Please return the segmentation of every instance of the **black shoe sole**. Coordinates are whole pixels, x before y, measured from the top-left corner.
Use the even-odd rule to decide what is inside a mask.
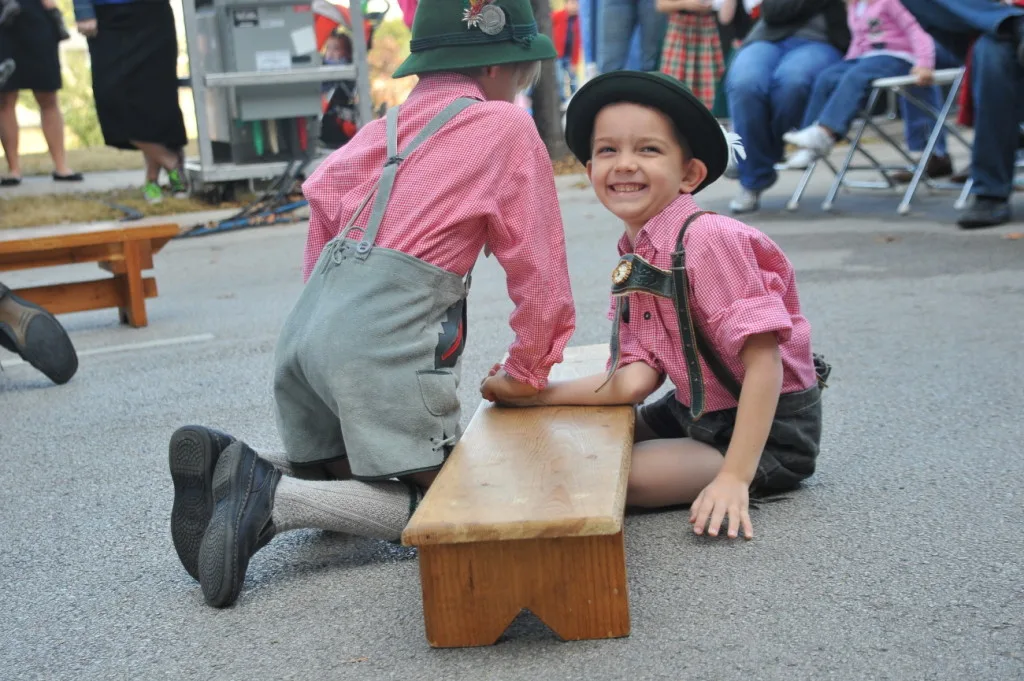
[[[238,529],[247,499],[248,494],[231,494],[233,489],[249,490],[256,463],[256,456],[244,469],[240,459],[246,455],[241,445],[233,445],[224,451],[213,475],[213,492],[214,512],[203,538],[199,554],[199,579],[206,602],[213,607],[227,607],[237,600],[250,558],[238,549]]]
[[[4,333],[10,340],[10,345],[25,361],[45,375],[54,383],[60,385],[67,383],[75,374],[78,368],[78,360],[76,351],[66,331],[56,318],[43,308],[18,297],[12,293],[6,294],[18,304],[39,312],[29,323],[25,331],[25,346],[18,346],[14,331],[5,323],[0,323],[0,333]]]
[[[201,542],[213,512],[213,475],[222,449],[208,429],[192,426],[185,426],[177,430],[171,437],[169,448],[169,466],[174,488],[174,499],[171,515],[171,535],[176,552],[186,571],[195,579],[199,579],[198,565]]]

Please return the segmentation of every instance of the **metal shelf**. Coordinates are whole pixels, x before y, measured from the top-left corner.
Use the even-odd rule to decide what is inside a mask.
[[[347,79],[354,80],[357,76],[357,68],[352,65],[335,65],[314,67],[284,71],[260,71],[225,73],[209,73],[205,75],[205,86],[212,88],[218,88],[252,86],[269,86],[326,81],[338,79]]]

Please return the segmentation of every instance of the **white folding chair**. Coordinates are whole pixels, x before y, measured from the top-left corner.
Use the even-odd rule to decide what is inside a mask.
[[[949,86],[949,92],[940,109],[914,95],[909,89],[917,85],[913,75],[877,79],[873,81],[867,104],[853,128],[853,135],[843,161],[837,170],[825,159],[827,165],[834,170],[834,180],[822,205],[823,210],[830,211],[841,187],[869,189],[893,189],[897,186],[887,173],[898,170],[909,170],[914,174],[896,211],[902,215],[909,212],[911,202],[921,182],[934,189],[961,189],[960,185],[926,178],[925,171],[942,131],[956,139],[969,149],[970,145],[955,127],[949,124],[948,118],[956,103],[964,75],[963,67],[936,71],[934,75],[935,84]],[[870,115],[882,94],[902,97],[911,105],[929,114],[935,121],[924,150],[915,162],[903,145],[884,130],[881,123]],[[860,144],[868,127],[899,154],[906,163],[897,165],[883,164]],[[812,163],[805,171],[786,207],[794,211],[817,165]],[[877,172],[882,180],[876,181],[855,181],[845,177],[852,170],[871,170]],[[853,166],[854,156],[858,153],[867,159],[867,165]]]

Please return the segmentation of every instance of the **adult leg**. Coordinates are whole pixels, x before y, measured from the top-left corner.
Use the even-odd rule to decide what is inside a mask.
[[[660,57],[662,44],[667,24],[667,14],[657,11],[654,0],[638,0],[638,21],[640,30],[641,70],[650,71],[657,69]]]
[[[930,33],[935,30],[951,33],[957,33],[971,31],[986,33],[994,36],[1001,33],[1005,34],[1008,29],[1006,22],[1016,17],[1024,17],[1024,9],[989,0],[900,0],[906,9],[911,12],[924,29]]]
[[[776,181],[776,174],[773,165],[781,152],[781,139],[773,139],[772,127],[771,94],[772,76],[784,53],[780,44],[764,41],[745,44],[738,52],[726,76],[726,93],[734,130],[741,137],[746,153],[746,158],[738,160],[739,179],[743,191],[730,207],[735,213],[757,209],[757,195]]]
[[[788,37],[783,43],[783,55],[773,73],[769,87],[771,114],[771,133],[773,140],[773,164],[782,158],[783,146],[782,135],[800,124],[816,77],[824,69],[840,61],[842,56],[837,49],[826,43]]]
[[[81,176],[73,172],[67,164],[65,144],[64,121],[60,107],[57,92],[33,92],[34,96],[40,108],[41,125],[54,166],[55,177],[63,179],[81,179]]]
[[[580,25],[580,36],[585,72],[585,78],[591,77],[591,71],[597,66],[597,43],[596,39],[597,11],[600,0],[580,0],[578,4],[578,13]]]
[[[965,228],[987,227],[1004,223],[1010,219],[1009,198],[1012,192],[1020,124],[1024,110],[1024,69],[1017,63],[1014,45],[987,35],[979,38],[974,45],[972,68],[972,84],[975,112],[975,135],[973,144],[971,177],[973,181],[971,192],[975,202],[961,217],[957,224]]]
[[[19,128],[16,115],[17,92],[0,92],[0,144],[3,148],[8,167],[8,177],[12,182],[16,180],[20,181],[21,173],[19,151]]]
[[[597,13],[598,41],[597,57],[599,71],[603,73],[624,69],[628,55],[634,27],[636,23],[637,7],[636,0],[602,0],[602,5]]]

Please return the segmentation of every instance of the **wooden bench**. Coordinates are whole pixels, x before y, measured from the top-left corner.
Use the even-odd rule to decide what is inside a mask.
[[[635,414],[630,406],[502,408],[483,401],[461,439],[405,529],[402,543],[418,547],[426,634],[431,647],[456,647],[494,644],[521,610],[528,609],[565,641],[628,636],[630,627],[623,533],[623,518]],[[566,350],[566,360],[552,370],[552,378],[564,379],[603,371],[608,351],[606,344]]]
[[[142,276],[143,271],[153,268],[152,256],[181,230],[177,224],[152,222],[127,224],[108,222],[89,224],[0,230],[0,272],[90,262],[94,262],[115,276],[84,282],[66,283],[15,290],[18,296],[42,306],[54,314],[109,308],[119,308],[121,321],[134,327],[147,326],[145,299],[158,296],[155,278]]]

